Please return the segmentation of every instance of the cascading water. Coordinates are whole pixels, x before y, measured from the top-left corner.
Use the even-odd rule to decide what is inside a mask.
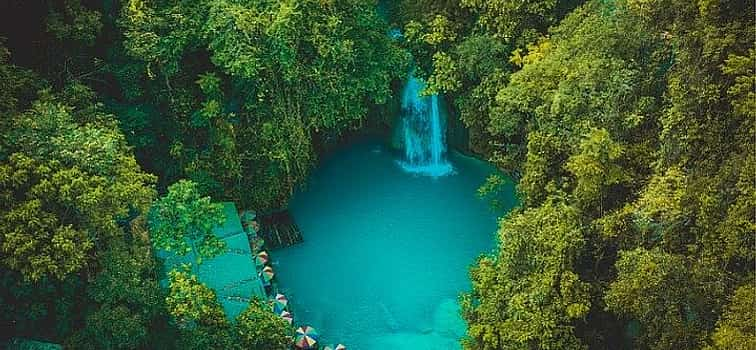
[[[411,71],[402,96],[402,106],[401,124],[405,159],[401,163],[403,168],[407,171],[424,175],[439,176],[447,175],[453,171],[451,164],[445,158],[446,148],[444,136],[445,132],[444,121],[441,114],[438,95],[424,96],[420,94],[425,87],[424,82],[414,76]]]

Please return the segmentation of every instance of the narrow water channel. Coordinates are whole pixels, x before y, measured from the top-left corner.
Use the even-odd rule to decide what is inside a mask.
[[[513,187],[510,183],[501,201],[505,210],[492,211],[490,203],[476,197],[476,190],[494,170],[489,164],[451,152],[447,156],[455,172],[441,177],[422,176],[404,171],[397,156],[385,149],[380,142],[364,141],[328,156],[314,172],[303,189],[294,196],[290,209],[304,236],[304,243],[272,252],[279,283],[291,301],[292,312],[298,324],[310,324],[321,332],[322,344],[341,342],[356,350],[387,349],[458,349],[458,340],[464,333],[465,326],[458,314],[457,296],[470,288],[467,269],[479,254],[488,252],[493,248],[497,217],[517,203]]]

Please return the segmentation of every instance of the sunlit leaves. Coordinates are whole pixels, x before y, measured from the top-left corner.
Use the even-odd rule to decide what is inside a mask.
[[[196,276],[183,271],[175,270],[169,271],[169,293],[166,299],[168,310],[181,327],[190,328],[194,325],[211,326],[220,326],[227,322],[226,318],[213,290],[204,285],[198,281]]]
[[[747,55],[742,55],[730,54],[722,66],[722,72],[726,75],[734,79],[734,84],[728,88],[727,93],[732,99],[733,108],[737,115],[752,118],[756,112],[756,74],[754,74],[754,67],[756,64],[756,49],[750,48]]]
[[[513,51],[509,59],[511,63],[519,67],[521,67],[527,64],[533,64],[544,58],[552,49],[552,42],[546,37],[540,37],[537,43],[532,43],[527,45],[527,54],[523,54],[523,50],[519,48]]]
[[[637,217],[636,221],[640,227],[642,231],[650,231],[658,235],[657,238],[661,238],[664,232],[677,225],[679,225],[684,218],[684,210],[683,201],[686,194],[686,178],[683,172],[678,168],[669,168],[664,175],[657,176],[653,177],[642,193],[639,199],[636,203],[637,213]]]
[[[235,326],[241,345],[244,349],[257,350],[286,350],[290,348],[292,330],[290,325],[283,319],[274,313],[270,311],[270,306],[265,302],[254,298],[249,304],[246,310],[237,317]]]
[[[543,39],[513,52],[509,61],[522,69],[510,75],[508,81],[500,84],[489,114],[479,113],[485,119],[495,160],[521,176],[519,184],[525,207],[537,212],[553,205],[549,196],[563,198],[577,213],[586,237],[590,237],[580,265],[572,265],[571,273],[589,279],[591,305],[607,304],[606,312],[566,306],[565,315],[585,314],[587,325],[577,335],[597,348],[619,346],[616,329],[640,324],[640,332],[629,332],[634,347],[664,349],[701,347],[709,336],[731,290],[753,271],[754,203],[752,149],[742,148],[754,135],[751,113],[753,43],[744,41],[754,26],[742,14],[752,12],[752,4],[717,0],[698,3],[662,1],[590,2],[571,13]],[[530,265],[534,257],[545,258],[542,250],[526,252],[522,253],[511,258],[516,264],[504,266],[494,258],[483,258],[472,272],[476,290],[496,289],[499,297],[511,292],[511,278],[498,277],[500,273],[512,273]],[[530,323],[500,333],[507,323],[495,323],[469,313],[469,333],[478,342],[494,348],[507,348],[501,338],[527,335]],[[489,308],[471,297],[467,307],[495,319],[523,300],[514,297]],[[736,348],[741,342],[727,343],[728,331],[734,339],[741,339],[740,331],[725,327],[713,340]],[[520,227],[500,242],[501,252],[509,251],[519,231],[532,232]],[[542,226],[556,241],[565,235],[552,224]],[[501,20],[499,28],[507,28],[505,15],[483,21]],[[483,120],[465,120],[470,127],[482,124]],[[518,220],[516,216],[501,224],[503,229]],[[750,173],[748,187],[742,180]],[[468,3],[481,8],[490,4]]]
[[[21,272],[28,280],[38,280],[44,277],[49,276],[60,278],[79,270],[87,264],[90,251],[94,245],[91,237],[87,233],[68,224],[61,223],[59,218],[53,213],[44,210],[42,200],[36,198],[11,206],[0,218],[0,229],[3,257],[2,262],[11,269]],[[13,180],[7,175],[17,177],[19,172],[34,171],[30,169],[17,169],[18,163],[3,167],[3,195],[7,196],[8,192],[13,190],[15,186],[7,186],[11,183],[22,179],[17,178]],[[28,179],[19,184],[23,186],[32,186],[33,182],[29,184]]]
[[[557,0],[546,0],[523,2],[501,0],[497,1],[475,0],[461,0],[462,5],[477,10],[480,14],[479,23],[497,36],[508,39],[512,39],[526,30],[538,29],[542,30],[549,25],[554,18],[554,10],[558,2]]]
[[[425,92],[430,94],[442,92],[446,93],[454,91],[461,87],[461,82],[458,77],[459,73],[459,68],[454,60],[446,54],[442,53],[436,53],[433,57],[433,64],[434,70],[428,81],[428,86],[431,88]]]
[[[712,345],[704,348],[708,350],[747,350],[756,348],[756,331],[753,326],[756,321],[756,289],[752,283],[749,282],[736,289],[729,304],[723,314],[721,319],[717,323],[717,328],[712,334]]]
[[[557,136],[534,131],[529,134],[527,148],[527,158],[523,167],[523,175],[518,186],[521,192],[527,195],[524,199],[526,206],[534,206],[546,199],[548,195],[560,190],[564,181],[563,177],[564,173],[563,169],[557,166],[565,161],[565,154],[560,150],[564,147],[562,142]]]
[[[61,279],[88,266],[93,260],[93,247],[103,247],[111,238],[122,236],[124,232],[119,223],[135,211],[144,210],[155,194],[149,185],[154,181],[153,177],[142,172],[129,152],[124,140],[111,124],[103,122],[105,117],[95,106],[78,111],[87,115],[80,115],[47,93],[28,111],[12,117],[14,128],[2,135],[15,153],[1,164],[0,195],[4,199],[3,214],[0,219],[0,243],[3,253],[3,263],[12,269],[21,272],[25,278],[36,281],[46,277]],[[76,120],[86,120],[86,124],[77,124]],[[88,102],[80,101],[84,107]]]
[[[580,142],[579,152],[571,156],[568,160],[566,167],[575,177],[577,182],[575,193],[582,205],[597,204],[603,213],[606,192],[611,186],[619,184],[629,179],[619,161],[624,153],[624,147],[613,140],[605,129],[593,129],[587,134],[585,139]]]
[[[202,197],[195,183],[186,180],[182,180],[169,187],[166,195],[155,202],[149,212],[149,225],[152,242],[156,247],[184,255],[192,251],[200,257],[205,258],[216,256],[225,249],[225,244],[213,234],[213,228],[222,225],[225,220],[221,204],[212,202],[209,197]]]
[[[179,341],[179,347],[185,349],[235,349],[239,348],[228,320],[214,291],[199,281],[196,276],[182,270],[173,270],[168,273],[169,285],[169,291],[166,301],[168,312],[180,328],[182,337]]]
[[[499,233],[499,249],[495,256],[482,258],[472,270],[473,292],[462,299],[463,314],[469,325],[468,336],[464,343],[466,349],[512,349],[534,347],[545,349],[585,348],[572,332],[572,321],[585,317],[590,307],[587,284],[572,270],[583,246],[583,239],[576,210],[552,198],[539,208],[516,213],[501,222]]]
[[[639,335],[638,342],[651,349],[676,349],[682,346],[693,348],[701,345],[708,311],[706,304],[717,298],[721,291],[716,289],[714,284],[701,278],[684,257],[663,252],[659,250],[638,249],[621,253],[616,265],[618,272],[617,279],[609,286],[605,298],[607,308],[618,314],[638,320],[643,328]],[[710,271],[706,271],[707,277],[714,279]]]

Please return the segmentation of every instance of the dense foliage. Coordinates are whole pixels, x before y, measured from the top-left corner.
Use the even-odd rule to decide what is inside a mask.
[[[753,346],[755,311],[746,304],[753,287],[756,195],[754,188],[755,52],[752,2],[708,0],[704,1],[646,0],[590,1],[583,4],[555,1],[466,1],[434,3],[407,2],[401,7],[409,45],[423,61],[432,90],[447,92],[470,131],[472,149],[490,157],[501,169],[518,177],[522,206],[501,221],[498,251],[482,258],[472,270],[473,292],[463,297],[463,313],[470,326],[464,344],[467,349],[647,348],[651,349],[712,348],[746,349]],[[495,181],[484,186],[483,192],[495,191]]]
[[[7,335],[48,339],[73,348],[234,348],[283,348],[291,332],[287,324],[255,300],[239,320],[226,321],[211,291],[180,271],[165,277],[152,249],[161,248],[184,254],[193,248],[202,257],[212,256],[224,247],[209,230],[224,219],[217,201],[229,200],[264,211],[283,208],[295,185],[303,180],[317,158],[316,148],[366,124],[370,108],[391,98],[391,82],[405,73],[408,54],[387,36],[387,23],[375,12],[375,1],[92,1],[66,0],[0,4],[0,114],[0,197],[0,344]],[[171,281],[169,291],[159,287],[161,278]],[[158,199],[156,192],[168,192]]]
[[[237,332],[239,339],[239,345],[242,349],[257,350],[285,350],[290,348],[291,340],[291,327],[285,320],[270,312],[270,304],[257,300],[253,300],[249,305],[247,309],[238,316],[236,322]]]
[[[30,90],[42,87],[34,73],[8,63],[5,55],[0,69],[8,80],[22,83],[4,90],[2,134],[0,153],[0,191],[3,200],[0,216],[0,284],[0,322],[4,335],[30,335],[60,339],[73,348],[137,348],[149,343],[151,330],[159,332],[167,321],[161,311],[160,291],[156,277],[156,265],[150,249],[143,216],[155,196],[154,177],[141,170],[113,119],[94,98],[91,90],[79,84],[70,85],[58,94],[44,88],[37,96]]]
[[[212,229],[226,222],[222,205],[218,203],[213,203],[209,197],[201,197],[196,184],[186,180],[182,180],[168,187],[168,193],[153,204],[148,215],[151,241],[155,247],[183,255],[193,252],[199,257],[210,258],[223,252],[226,244],[213,234]]]
[[[132,0],[125,4],[120,20],[124,33],[124,52],[137,61],[128,65],[128,75],[121,76],[135,91],[127,91],[123,104],[145,103],[158,106],[165,116],[158,122],[166,131],[165,149],[158,152],[171,154],[166,164],[160,164],[160,168],[175,167],[169,173],[183,174],[198,183],[204,191],[218,197],[229,198],[260,209],[277,208],[285,204],[295,185],[303,180],[316,159],[314,149],[316,138],[327,139],[363,125],[370,105],[385,103],[391,94],[390,82],[403,75],[406,54],[386,35],[388,28],[375,11],[376,2],[348,0],[324,1],[240,1],[218,0],[151,2]],[[151,128],[156,125],[134,125],[140,128]]]
[[[411,53],[417,74],[428,80],[428,92],[442,92],[469,135],[469,150],[490,160],[517,180],[522,205],[501,220],[496,251],[481,257],[471,270],[472,292],[461,296],[462,312],[470,327],[462,345],[467,349],[747,349],[756,348],[756,234],[756,152],[756,52],[753,2],[730,0],[491,0],[397,1],[378,4],[376,0],[149,0],[100,1],[67,0],[0,3],[0,250],[0,345],[6,335],[48,339],[72,348],[286,349],[292,329],[257,299],[235,320],[227,320],[213,290],[182,269],[165,274],[154,254],[155,247],[210,257],[223,246],[209,231],[224,218],[217,201],[234,200],[242,207],[268,211],[284,208],[292,191],[306,176],[324,148],[350,132],[385,122],[375,112],[394,98],[396,82],[408,72]],[[504,180],[491,176],[478,193],[492,199]],[[389,23],[401,29],[402,35],[389,35]]]
[[[183,271],[174,270],[169,273],[170,290],[166,299],[168,311],[178,325],[181,335],[178,348],[183,349],[210,349],[285,350],[290,348],[292,330],[290,325],[277,315],[271,312],[269,304],[256,299],[252,300],[246,310],[239,315],[233,324],[227,319],[214,291],[199,282],[195,276]]]

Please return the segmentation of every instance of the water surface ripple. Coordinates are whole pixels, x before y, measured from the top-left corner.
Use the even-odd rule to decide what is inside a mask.
[[[456,172],[444,177],[425,177],[403,171],[395,156],[377,142],[362,142],[331,155],[314,171],[305,188],[293,197],[290,209],[304,236],[304,243],[272,252],[279,284],[290,299],[295,322],[310,324],[320,331],[325,343],[340,342],[355,350],[390,349],[458,349],[458,340],[464,333],[464,324],[458,316],[457,296],[471,287],[466,270],[477,256],[493,249],[497,215],[487,202],[476,197],[476,190],[495,169],[486,163],[453,153],[448,156]],[[507,209],[516,203],[511,183],[502,199]]]

